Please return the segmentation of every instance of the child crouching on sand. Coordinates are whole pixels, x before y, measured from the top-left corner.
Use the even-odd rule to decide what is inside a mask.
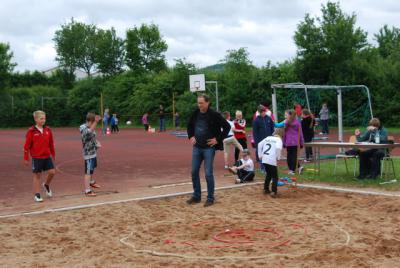
[[[263,165],[266,171],[264,186],[264,194],[270,194],[272,198],[277,196],[278,173],[277,160],[280,160],[281,153],[283,146],[282,142],[282,138],[284,133],[284,128],[276,128],[272,136],[267,137],[258,144],[258,154]],[[272,179],[272,193],[270,190],[270,185]]]
[[[85,191],[85,195],[91,197],[96,196],[96,195],[92,188],[100,188],[93,178],[94,169],[97,167],[97,155],[96,153],[98,148],[101,147],[100,143],[96,139],[96,134],[95,130],[97,123],[101,120],[100,116],[93,113],[88,113],[86,117],[86,123],[80,126],[80,130],[83,148],[83,156],[85,164],[85,172],[84,181]]]
[[[248,149],[244,149],[242,152],[242,159],[241,159],[237,162],[235,166],[229,168],[230,172],[237,175],[236,183],[243,183],[253,181],[255,176],[253,160],[250,157],[250,153]]]
[[[47,176],[46,181],[42,185],[45,192],[48,197],[52,197],[52,192],[50,188],[50,184],[55,174],[55,170],[53,162],[55,158],[55,152],[53,136],[50,127],[44,126],[46,121],[46,114],[42,111],[35,111],[33,114],[35,125],[29,128],[26,134],[26,139],[24,147],[24,161],[25,165],[28,165],[29,155],[30,154],[32,158],[32,170],[34,174],[33,178],[34,198],[35,202],[42,202],[43,200],[40,193],[40,183],[41,173],[47,171]]]

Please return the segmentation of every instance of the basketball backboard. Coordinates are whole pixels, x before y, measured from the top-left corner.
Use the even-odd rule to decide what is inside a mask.
[[[205,85],[205,75],[203,74],[198,74],[194,75],[190,75],[189,77],[190,89],[191,92],[205,91],[206,90]]]

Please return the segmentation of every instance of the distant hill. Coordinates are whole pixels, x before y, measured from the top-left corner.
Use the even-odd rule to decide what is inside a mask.
[[[216,64],[205,67],[200,69],[199,71],[223,71],[224,69],[225,64],[223,63],[218,63],[220,64]]]

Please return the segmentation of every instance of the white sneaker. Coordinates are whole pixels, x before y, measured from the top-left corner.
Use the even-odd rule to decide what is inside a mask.
[[[241,182],[241,180],[240,179],[236,179],[235,182],[235,184],[240,184]]]
[[[290,170],[288,173],[288,175],[295,175],[295,172]]]
[[[304,168],[305,167],[301,166],[298,168],[298,173],[301,174]]]
[[[228,165],[224,165],[224,169],[228,169],[230,167]]]
[[[43,201],[42,197],[37,197],[35,194],[34,199],[37,203],[38,202],[43,202]]]
[[[48,197],[52,197],[53,195],[51,190],[50,187],[48,192],[46,186],[45,188],[45,183],[43,183],[42,186],[47,196]]]

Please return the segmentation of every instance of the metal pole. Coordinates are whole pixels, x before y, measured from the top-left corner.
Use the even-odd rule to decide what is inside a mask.
[[[338,140],[339,142],[343,142],[343,121],[342,104],[342,92],[341,88],[337,88],[337,92],[338,110]]]
[[[217,81],[215,81],[216,89],[216,110],[219,111],[219,100],[218,89],[218,85]]]
[[[216,102],[216,110],[219,111],[219,98],[218,85],[217,81],[205,81],[206,84],[215,84],[215,88]]]
[[[175,121],[175,95],[173,91],[172,95],[172,99],[173,103],[172,102],[173,112],[172,119],[173,123],[173,127],[176,128]]]
[[[310,108],[310,105],[308,95],[308,91],[307,86],[304,87],[306,99],[307,105],[309,111],[312,112]]]
[[[367,92],[368,99],[370,110],[371,119],[373,118],[373,114],[371,101],[371,97],[370,93],[369,88],[363,85],[364,89],[365,88]]]
[[[278,118],[277,105],[276,89],[274,86],[272,96],[272,107],[276,122],[279,122]]]

